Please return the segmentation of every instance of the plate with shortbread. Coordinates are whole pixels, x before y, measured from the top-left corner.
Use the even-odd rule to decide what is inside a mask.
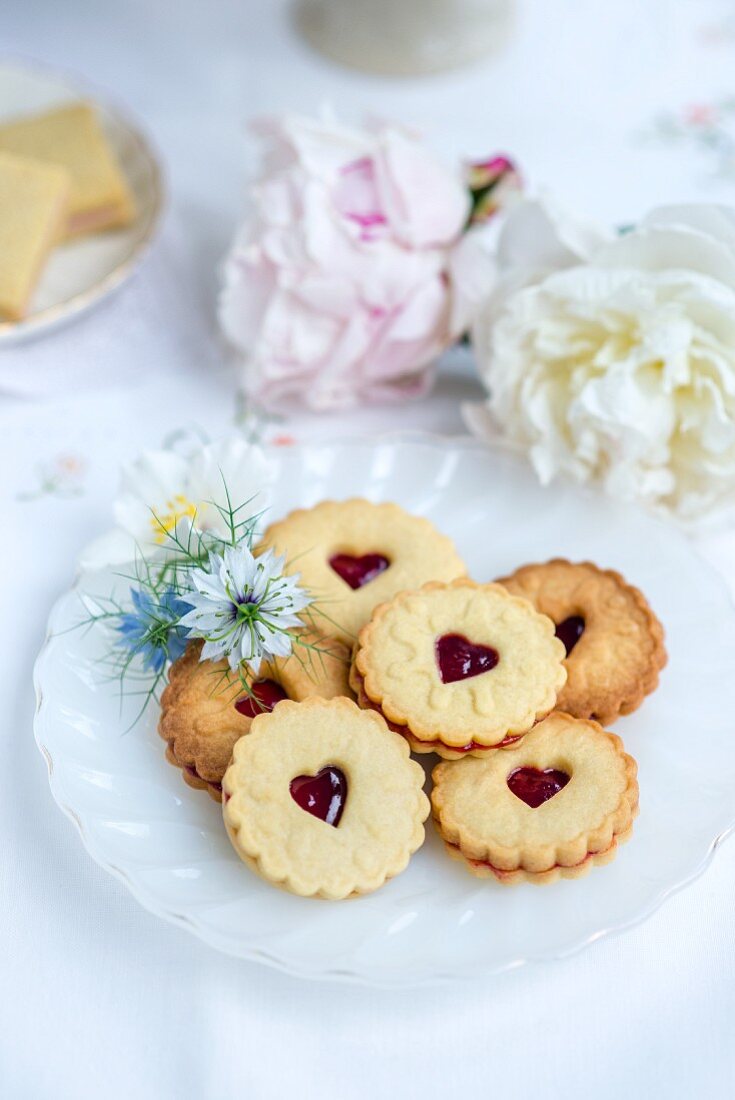
[[[27,62],[0,61],[0,343],[15,342],[39,335],[92,307],[121,285],[133,273],[155,235],[160,222],[163,199],[161,170],[149,138],[129,116],[106,97],[75,79]]]
[[[559,959],[642,921],[703,871],[734,823],[735,611],[724,583],[684,535],[645,513],[568,484],[543,488],[523,461],[474,442],[415,436],[271,448],[274,484],[254,555],[282,554],[286,571],[321,598],[328,615],[310,620],[308,639],[321,656],[311,669],[288,653],[267,658],[245,679],[198,642],[186,640],[165,673],[165,689],[140,717],[138,699],[120,697],[104,663],[106,640],[93,630],[78,631],[80,601],[123,599],[126,570],[85,563],[75,587],[56,604],[36,670],[36,739],[49,767],[52,794],[77,827],[90,854],[152,912],[221,951],[305,977],[404,986],[485,977],[542,960]]]

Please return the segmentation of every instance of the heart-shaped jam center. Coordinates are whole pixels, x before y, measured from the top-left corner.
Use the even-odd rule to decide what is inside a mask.
[[[520,767],[511,772],[507,779],[507,784],[513,794],[527,804],[530,808],[535,808],[552,798],[562,790],[569,781],[570,776],[563,771],[555,769],[538,770],[532,767]]]
[[[234,704],[237,711],[247,717],[254,718],[263,713],[272,711],[276,704],[288,697],[281,685],[274,681],[266,679],[253,682],[251,686],[251,694],[239,698]]]
[[[499,654],[494,648],[471,642],[461,634],[447,634],[437,639],[435,646],[436,658],[442,682],[446,684],[479,675],[492,669],[499,663]]]
[[[566,649],[567,657],[569,655],[581,637],[585,629],[585,621],[583,617],[577,615],[573,615],[560,622],[556,627],[556,637],[562,641]]]
[[[347,795],[347,781],[343,772],[335,765],[327,765],[314,776],[302,775],[291,780],[290,793],[295,802],[304,810],[330,825],[338,827],[344,808]]]
[[[329,560],[330,567],[354,590],[360,588],[374,580],[389,567],[391,561],[383,555],[376,553],[371,553],[358,557],[341,553],[332,556]]]

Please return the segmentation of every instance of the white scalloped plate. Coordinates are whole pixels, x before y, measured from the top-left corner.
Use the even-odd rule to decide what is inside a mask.
[[[314,445],[273,450],[278,468],[272,516],[328,498],[364,495],[374,500],[391,499],[430,519],[454,538],[475,579],[488,580],[524,562],[560,555],[616,567],[645,591],[666,626],[670,661],[658,692],[615,727],[640,764],[641,812],[632,837],[611,866],[594,870],[585,878],[540,889],[527,885],[511,888],[475,879],[444,855],[430,824],[426,843],[404,874],[373,895],[343,904],[295,898],[268,886],[238,862],[223,831],[219,809],[207,796],[188,789],[165,759],[153,709],[128,733],[135,702],[123,705],[96,662],[106,645],[96,632],[65,632],[80,616],[78,591],[63,596],[51,615],[50,636],[37,664],[37,741],[47,760],[54,797],[77,825],[92,857],[124,881],[145,908],[190,930],[217,949],[307,977],[357,980],[391,987],[496,973],[532,961],[558,958],[645,918],[672,892],[698,876],[734,822],[735,614],[724,584],[681,535],[638,512],[568,486],[542,489],[524,463],[469,442],[405,440]],[[84,572],[78,589],[98,595],[117,583],[111,574]],[[713,765],[702,769],[702,745]]]

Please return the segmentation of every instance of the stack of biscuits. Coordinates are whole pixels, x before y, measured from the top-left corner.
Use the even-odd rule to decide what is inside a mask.
[[[18,322],[26,315],[35,288],[51,251],[60,243],[74,237],[129,225],[135,217],[135,203],[129,186],[105,136],[93,106],[83,102],[68,104],[46,113],[0,123],[0,318]]]
[[[163,699],[160,727],[169,760],[180,768],[186,782],[223,801],[225,825],[240,858],[267,880],[301,895],[340,898],[372,891],[403,868],[422,841],[430,804],[421,791],[425,776],[415,757],[439,756],[432,773],[431,803],[435,824],[449,854],[479,878],[505,883],[575,878],[612,859],[630,833],[638,805],[637,767],[618,737],[603,727],[636,709],[656,686],[666,658],[661,625],[642,594],[615,571],[559,559],[522,567],[490,584],[472,581],[452,542],[425,519],[411,515],[395,504],[348,500],[296,511],[267,529],[261,547],[285,555],[317,601],[309,638],[320,658],[309,663],[276,662],[253,677],[244,696],[238,679],[200,659],[195,645],[173,666]]]

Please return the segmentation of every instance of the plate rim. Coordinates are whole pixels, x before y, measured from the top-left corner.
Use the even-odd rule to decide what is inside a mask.
[[[168,204],[168,193],[162,159],[150,133],[127,106],[121,105],[115,97],[105,89],[99,89],[94,82],[71,70],[11,51],[3,51],[0,55],[0,66],[15,67],[63,83],[71,90],[78,89],[79,94],[91,99],[117,118],[124,126],[129,136],[148,165],[152,192],[152,201],[148,225],[130,253],[93,285],[54,305],[49,306],[18,321],[0,319],[0,345],[12,346],[44,335],[55,327],[71,321],[106,298],[126,282],[148,253],[161,228],[164,214]]]
[[[644,923],[670,899],[698,880],[711,864],[717,850],[735,831],[735,804],[729,822],[710,841],[699,862],[690,873],[663,888],[641,909],[632,916],[589,933],[561,947],[538,953],[528,952],[501,963],[475,967],[464,966],[419,977],[400,974],[394,977],[383,974],[377,977],[365,971],[346,967],[298,966],[291,960],[246,944],[239,944],[237,950],[221,942],[194,918],[160,903],[153,894],[98,850],[77,812],[65,801],[55,780],[54,759],[44,737],[47,711],[42,676],[54,640],[53,625],[68,601],[79,588],[83,575],[94,570],[77,568],[73,583],[54,602],[48,617],[44,640],[33,667],[33,681],[36,699],[33,727],[36,745],[46,764],[51,794],[58,807],[75,824],[84,848],[95,863],[126,887],[138,903],[154,916],[194,934],[200,942],[231,957],[265,965],[293,977],[317,981],[357,984],[382,989],[425,988],[487,980],[520,968],[558,961],[574,956],[599,941],[622,934]],[[481,440],[465,436],[449,436],[418,430],[406,430],[373,436],[331,437],[281,446],[265,443],[266,448],[275,452],[308,450],[314,448],[377,446],[381,445],[422,444],[438,449],[452,448],[509,454],[507,447],[489,445]],[[735,601],[721,572],[705,559],[691,539],[677,527],[642,509],[636,509],[648,519],[688,546],[689,550],[718,581],[731,612],[735,613]],[[591,495],[595,490],[574,486]]]

